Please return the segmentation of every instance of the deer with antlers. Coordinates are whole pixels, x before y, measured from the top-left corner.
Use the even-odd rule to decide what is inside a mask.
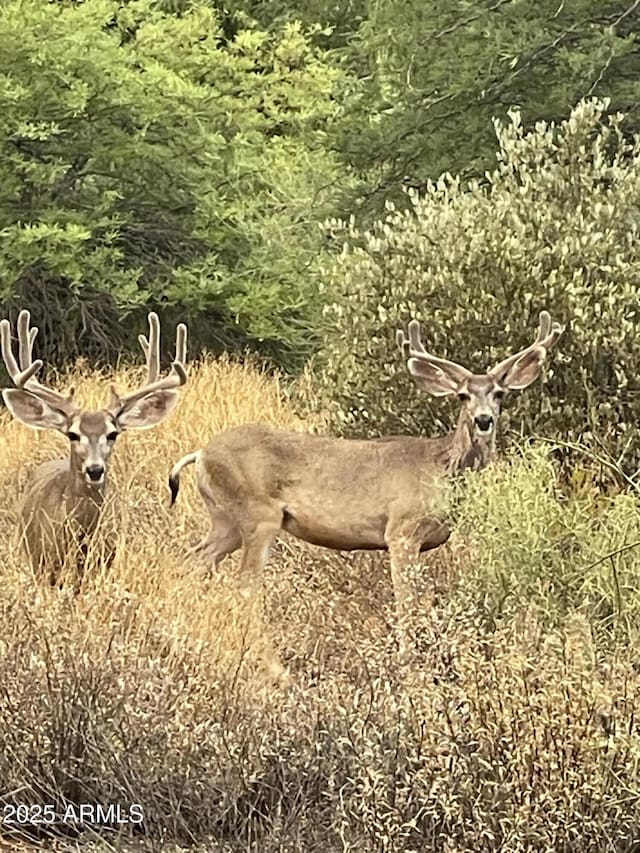
[[[118,435],[126,429],[151,427],[161,422],[174,407],[187,377],[185,368],[187,336],[186,326],[179,323],[176,333],[176,351],[170,374],[160,379],[159,320],[155,313],[148,314],[149,337],[138,336],[146,359],[147,373],[145,382],[137,389],[121,396],[112,385],[108,403],[104,409],[96,411],[81,408],[73,401],[73,394],[67,396],[40,383],[36,376],[44,363],[39,359],[33,360],[33,347],[38,331],[37,327],[30,328],[30,313],[23,309],[17,320],[18,360],[13,353],[10,322],[5,319],[0,324],[0,337],[2,356],[8,373],[15,387],[1,391],[4,402],[13,416],[31,428],[57,430],[69,440],[69,458],[46,462],[37,468],[20,512],[20,536],[33,568],[39,572],[46,571],[52,584],[57,582],[62,568],[71,564],[77,572],[76,585],[82,574],[82,564],[89,540],[98,525],[106,494],[108,462]]]
[[[429,354],[420,340],[419,322],[410,322],[408,339],[400,330],[396,338],[417,386],[437,397],[457,395],[462,404],[456,428],[444,437],[430,438],[403,436],[369,440],[352,440],[286,431],[264,425],[244,425],[216,435],[204,449],[185,456],[174,465],[169,481],[173,504],[178,494],[180,472],[185,466],[195,462],[198,488],[210,514],[211,532],[192,550],[207,557],[215,568],[229,554],[242,547],[240,576],[247,598],[256,590],[271,544],[282,529],[305,542],[337,550],[389,550],[396,605],[401,609],[407,597],[403,571],[424,551],[439,547],[451,534],[440,510],[441,481],[465,468],[483,468],[494,455],[497,424],[502,400],[507,391],[526,389],[537,377],[549,351],[564,331],[544,310],[540,313],[538,335],[530,346],[509,356],[486,373],[474,374],[461,365]]]

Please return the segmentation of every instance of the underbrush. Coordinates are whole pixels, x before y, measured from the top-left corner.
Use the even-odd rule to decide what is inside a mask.
[[[194,369],[177,413],[158,429],[124,437],[112,460],[119,553],[108,573],[99,563],[90,566],[81,596],[46,590],[31,577],[13,540],[15,506],[2,508],[0,599],[0,796],[4,804],[54,803],[59,813],[70,803],[141,805],[144,825],[60,827],[80,834],[63,842],[98,850],[198,848],[209,851],[499,851],[632,851],[639,836],[637,607],[638,508],[630,495],[566,494],[546,453],[536,448],[513,454],[493,469],[467,478],[455,507],[456,531],[447,547],[425,557],[419,587],[434,606],[420,614],[428,641],[411,664],[400,667],[395,643],[392,592],[385,554],[335,554],[283,539],[273,553],[265,578],[265,625],[239,605],[230,583],[236,564],[232,557],[210,582],[183,555],[208,524],[191,475],[185,472],[177,507],[169,511],[165,477],[174,460],[233,423],[259,420],[308,430],[286,403],[276,382],[248,367],[211,362]],[[23,487],[32,465],[59,453],[62,441],[1,418],[0,483],[6,496]],[[288,690],[273,689],[262,666],[262,651],[273,641],[293,674]],[[100,376],[78,376],[78,398],[97,402]],[[42,836],[43,827],[31,827],[28,838]],[[8,843],[28,837],[24,826]]]
[[[596,488],[568,491],[560,487],[557,472],[547,448],[533,447],[502,460],[476,476],[466,476],[459,488],[460,500],[457,507],[458,534],[464,537],[474,555],[465,571],[464,585],[471,594],[476,591],[474,606],[495,617],[507,616],[524,602],[534,603],[552,624],[560,624],[565,616],[574,612],[583,613],[597,631],[626,642],[633,638],[640,619],[640,514],[636,495],[624,492],[606,496]]]

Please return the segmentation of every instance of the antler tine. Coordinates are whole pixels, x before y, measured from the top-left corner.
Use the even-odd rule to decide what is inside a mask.
[[[402,345],[403,355],[408,358],[415,358],[428,363],[433,367],[446,373],[459,382],[465,382],[472,374],[465,367],[449,360],[437,357],[428,352],[421,341],[419,320],[413,318],[408,325],[409,338],[407,339],[402,331],[398,330],[397,337],[398,344]]]
[[[554,322],[548,334],[540,341],[539,345],[547,350],[551,349],[555,344],[564,331],[565,327],[558,323]]]
[[[402,330],[398,329],[396,332],[396,342],[404,358],[408,359],[411,355],[410,344],[409,339],[407,338]]]
[[[186,364],[187,356],[187,327],[183,322],[177,325],[176,334],[176,352],[175,361],[183,366]]]
[[[159,372],[159,321],[156,313],[152,311],[149,315],[149,322],[150,330],[149,339],[140,334],[139,339],[147,360],[147,379],[143,385],[128,394],[120,396],[112,385],[110,400],[107,407],[111,412],[118,412],[142,398],[153,393],[177,388],[185,384],[187,380],[187,373],[184,365],[186,361],[187,330],[185,324],[179,324],[176,331],[176,356],[169,374],[161,379],[157,379]]]
[[[160,369],[159,336],[159,322],[158,315],[154,312],[150,312],[148,316],[149,328],[149,338],[141,334],[138,339],[146,359],[147,365],[147,383],[151,383],[156,381],[159,375]]]
[[[17,322],[18,343],[19,351],[19,362],[21,370],[23,371],[29,368],[33,361],[33,345],[38,332],[38,327],[30,328],[30,312],[24,308],[19,314]]]
[[[548,335],[551,327],[551,320],[549,312],[545,310],[542,310],[539,315],[539,324],[537,336],[535,344],[539,345]]]
[[[43,385],[37,380],[36,375],[43,366],[43,361],[39,359],[33,360],[32,355],[34,342],[38,332],[37,327],[30,329],[30,312],[24,309],[19,315],[17,324],[18,336],[18,348],[19,364],[15,357],[11,339],[11,327],[9,321],[4,318],[0,323],[0,339],[2,355],[7,370],[16,388],[24,389],[62,411],[69,413],[74,409],[71,399],[50,388]]]
[[[11,327],[9,321],[5,319],[0,322],[0,332],[2,356],[7,370],[16,387],[23,387],[34,375],[42,366],[43,362],[39,359],[34,363],[19,365],[14,356],[11,338]],[[26,368],[21,371],[21,367]]]
[[[512,365],[526,354],[537,348],[541,348],[547,351],[555,344],[564,330],[562,326],[556,322],[552,326],[550,315],[546,310],[542,310],[539,315],[539,325],[536,338],[533,343],[520,351],[509,356],[494,366],[489,372],[492,375],[503,373],[511,367]]]
[[[11,339],[11,328],[8,319],[3,319],[0,323],[0,333],[2,356],[8,373],[11,379],[15,381],[20,373],[19,365],[15,359],[12,348]]]

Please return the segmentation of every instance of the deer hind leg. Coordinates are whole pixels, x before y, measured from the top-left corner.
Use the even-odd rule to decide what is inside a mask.
[[[249,599],[254,598],[261,589],[263,571],[268,559],[270,549],[277,534],[281,528],[282,516],[277,519],[263,520],[252,523],[244,523],[240,529],[242,537],[242,556],[239,571],[240,591],[244,598]]]
[[[247,603],[249,615],[255,618],[261,630],[265,646],[263,657],[270,678],[282,687],[289,683],[289,673],[282,663],[274,645],[264,619],[264,597],[262,593],[262,577],[264,568],[268,559],[270,549],[276,536],[282,527],[282,511],[269,509],[261,517],[259,521],[249,519],[241,526],[242,542],[242,556],[239,571],[239,589],[241,597]]]
[[[188,556],[202,555],[211,563],[206,575],[211,575],[212,571],[216,570],[227,556],[240,548],[242,544],[242,533],[234,521],[227,513],[217,506],[214,496],[205,479],[198,478],[198,488],[210,516],[210,530],[198,544],[189,549]]]
[[[208,534],[196,545],[189,549],[188,556],[200,555],[204,556],[210,564],[207,574],[217,569],[224,559],[229,555],[240,548],[242,544],[242,535],[240,530],[230,517],[222,510],[213,506],[209,508],[211,528]]]

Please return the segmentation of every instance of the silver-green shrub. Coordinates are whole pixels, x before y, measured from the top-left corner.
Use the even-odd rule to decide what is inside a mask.
[[[640,443],[635,425],[640,408],[640,337],[637,333],[640,246],[637,237],[640,214],[640,139],[622,136],[622,115],[605,116],[606,102],[593,100],[580,103],[562,124],[540,123],[526,133],[517,110],[511,111],[509,124],[494,122],[499,146],[497,167],[482,180],[465,185],[460,178],[444,175],[420,194],[409,190],[407,210],[388,205],[387,215],[367,232],[351,222],[330,221],[330,234],[343,245],[332,276],[333,297],[329,299],[324,383],[336,422],[344,433],[367,435],[421,429],[433,435],[454,410],[423,395],[412,385],[394,341],[394,332],[412,317],[420,318],[426,347],[479,372],[534,338],[539,310],[545,308],[567,328],[550,360],[545,380],[507,403],[511,426],[549,435],[596,436],[627,452],[625,465],[637,468]]]

